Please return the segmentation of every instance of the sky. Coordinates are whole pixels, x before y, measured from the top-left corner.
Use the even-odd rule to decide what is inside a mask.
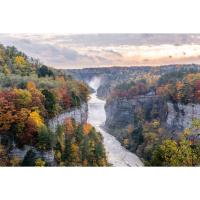
[[[56,68],[79,68],[98,67],[121,66],[154,66],[170,64],[188,64],[193,63],[200,64],[200,34],[59,34],[0,34],[0,43],[6,46],[14,45],[20,50],[24,52],[29,56],[40,59],[41,62],[49,66]]]

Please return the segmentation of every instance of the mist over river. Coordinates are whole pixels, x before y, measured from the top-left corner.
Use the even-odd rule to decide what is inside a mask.
[[[103,141],[109,163],[113,166],[143,166],[143,164],[139,158],[133,153],[129,152],[128,150],[121,146],[120,142],[113,136],[105,131],[103,128],[104,124],[106,120],[106,116],[104,107],[106,102],[103,100],[99,99],[96,95],[96,93],[92,93],[90,97],[91,97],[88,103],[88,122],[93,125],[96,129],[98,131],[102,134],[103,138]],[[100,83],[95,78],[89,85],[96,90],[99,86],[94,83]]]

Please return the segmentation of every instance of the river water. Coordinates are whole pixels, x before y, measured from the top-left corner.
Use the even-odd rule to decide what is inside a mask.
[[[113,136],[105,131],[103,128],[106,119],[105,108],[104,110],[105,102],[106,101],[99,99],[96,95],[96,93],[93,93],[88,103],[88,122],[93,125],[96,129],[98,131],[102,134],[103,138],[103,141],[109,163],[113,166],[143,166],[143,164],[139,158],[133,153],[132,153],[121,146],[120,142]]]

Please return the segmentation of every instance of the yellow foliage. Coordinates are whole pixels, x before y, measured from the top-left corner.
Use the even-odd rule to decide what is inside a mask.
[[[29,81],[29,83],[28,81],[26,86],[28,90],[35,90],[36,88],[36,86],[34,82],[33,81]]]
[[[126,147],[129,143],[129,139],[124,139],[123,142],[123,143]]]
[[[36,126],[39,128],[44,125],[44,123],[42,118],[37,111],[34,111],[30,113],[29,119],[33,120]]]
[[[83,133],[86,135],[88,135],[90,132],[92,128],[92,127],[89,123],[85,123],[84,125],[83,123]]]
[[[26,64],[26,59],[25,61],[24,57],[20,56],[16,56],[15,58],[15,62],[17,66],[22,67],[24,67]]]
[[[196,118],[195,117],[192,121],[192,127],[195,128],[200,129],[200,119]]]
[[[31,94],[28,90],[18,89],[14,89],[14,91],[17,95],[19,97],[18,99],[18,103],[23,106],[27,106],[31,103],[32,99],[32,95]]]
[[[7,65],[4,65],[3,68],[3,72],[6,76],[7,75],[11,74],[11,72]]]
[[[160,122],[157,120],[153,120],[152,124],[153,128],[158,128],[160,126]]]
[[[20,166],[21,162],[20,158],[16,157],[13,157],[10,161],[11,166]]]
[[[107,162],[105,158],[101,158],[103,159],[99,159],[101,160],[98,162],[100,166],[107,166]]]
[[[60,162],[61,161],[61,157],[62,155],[60,151],[56,151],[55,154],[55,156],[56,160]]]
[[[40,158],[39,158],[35,161],[35,165],[39,167],[41,167],[45,166],[45,161],[44,161]]]
[[[79,151],[79,148],[77,144],[73,143],[72,145],[71,143],[71,152],[75,153]]]

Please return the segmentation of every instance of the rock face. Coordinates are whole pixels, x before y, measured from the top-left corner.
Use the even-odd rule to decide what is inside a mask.
[[[200,119],[200,104],[189,104],[185,105],[178,103],[179,104],[174,104],[170,102],[166,102],[161,98],[157,96],[150,96],[146,95],[144,96],[138,96],[132,99],[128,99],[124,98],[112,100],[106,104],[105,108],[106,112],[106,126],[109,128],[118,128],[125,127],[129,124],[134,122],[135,115],[143,109],[147,116],[151,117],[152,113],[156,112],[157,116],[166,126],[169,130],[174,131],[181,131],[191,126],[193,118],[197,118]]]
[[[54,154],[52,150],[47,151],[45,152],[37,151],[34,147],[25,145],[23,149],[18,149],[20,148],[15,147],[10,151],[9,155],[11,158],[16,157],[20,159],[21,160],[23,160],[25,156],[30,149],[33,149],[36,154],[37,159],[38,158],[41,158],[46,161],[49,165],[54,166],[55,161],[54,156]]]
[[[147,120],[154,116],[155,118],[155,116],[163,121],[166,120],[167,116],[167,105],[164,100],[160,97],[155,95],[146,95],[142,96],[138,96],[131,99],[121,98],[112,100],[106,104],[105,108],[106,112],[106,127],[111,128],[119,128],[124,127],[134,122],[134,120],[138,112],[144,112],[144,113],[147,118]]]
[[[184,105],[179,103],[177,104],[173,104],[169,102],[167,103],[168,107],[168,114],[166,122],[168,128],[175,130],[182,130],[191,126],[192,120],[195,118],[199,118],[200,120],[200,104],[190,104]]]
[[[50,120],[49,119],[48,125],[50,129],[54,132],[55,132],[57,125],[60,125],[64,123],[64,121],[67,117],[75,119],[76,122],[83,123],[87,121],[87,117],[88,107],[86,103],[85,103],[79,108],[72,110],[73,111],[63,113]],[[52,150],[51,150],[44,152],[37,151],[34,147],[30,146],[24,146],[24,148],[20,149],[14,146],[13,144],[13,147],[9,154],[10,157],[17,157],[23,160],[27,152],[31,149],[33,149],[36,154],[36,157],[41,158],[43,158],[49,165],[54,166],[55,164],[54,154]]]
[[[49,119],[48,125],[50,129],[54,132],[55,132],[56,128],[58,125],[62,125],[63,124],[65,119],[68,118],[72,118],[77,122],[82,123],[87,122],[87,118],[88,106],[85,102],[84,104],[82,104],[80,108],[75,109],[69,112],[66,112],[59,115],[50,120]]]

